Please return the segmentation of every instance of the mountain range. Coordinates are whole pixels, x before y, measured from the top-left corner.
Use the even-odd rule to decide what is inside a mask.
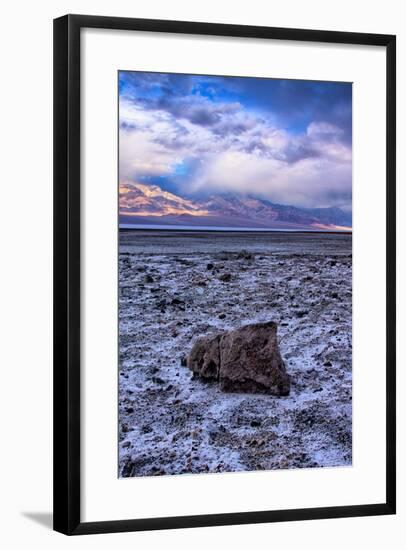
[[[120,184],[120,224],[131,225],[141,224],[177,226],[181,225],[196,226],[271,229],[310,230],[351,230],[352,222],[351,214],[336,207],[316,208],[303,208],[287,205],[276,204],[265,199],[249,195],[225,194],[211,195],[202,199],[192,199],[180,196],[164,190],[158,186],[126,181]]]

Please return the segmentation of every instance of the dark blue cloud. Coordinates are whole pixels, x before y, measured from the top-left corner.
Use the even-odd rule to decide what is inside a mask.
[[[343,135],[347,140],[351,140],[352,112],[352,86],[348,83],[266,79],[248,78],[235,78],[233,84],[232,92],[228,96],[238,98],[240,103],[246,107],[270,114],[280,124],[292,131],[298,133],[305,130],[309,123],[323,121],[336,125],[343,130]]]
[[[311,122],[328,122],[342,129],[344,141],[350,142],[352,133],[352,87],[350,83],[258,78],[224,77],[132,72],[120,72],[119,78],[120,94],[127,95],[135,101],[143,104],[146,108],[166,110],[176,116],[181,116],[196,124],[207,126],[214,125],[220,122],[222,114],[221,104],[239,103],[243,107],[264,116],[269,116],[280,125],[295,133],[303,132]]]

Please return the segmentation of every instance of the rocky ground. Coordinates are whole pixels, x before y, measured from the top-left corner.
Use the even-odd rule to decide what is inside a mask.
[[[351,343],[352,263],[350,235],[242,234],[181,234],[146,232],[120,232],[119,281],[120,364],[119,381],[119,473],[120,477],[191,473],[264,470],[284,468],[330,467],[351,465],[351,426],[352,360]],[[193,377],[185,365],[185,358],[196,337],[221,329],[229,330],[250,322],[264,322],[270,320],[277,321],[280,350],[291,378],[290,395],[284,397],[256,394],[233,394],[221,392],[217,384]]]

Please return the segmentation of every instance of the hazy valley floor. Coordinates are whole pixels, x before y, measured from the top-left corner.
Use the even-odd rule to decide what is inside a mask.
[[[351,348],[352,276],[351,235],[260,233],[262,234],[178,233],[159,231],[121,231],[120,235],[119,284],[120,369],[119,376],[119,473],[122,477],[186,473],[244,471],[266,469],[346,466],[351,464],[352,448],[352,352]],[[281,352],[292,381],[289,397],[222,393],[216,384],[192,378],[192,373],[181,363],[196,337],[220,329],[230,329],[253,321],[277,321]],[[220,281],[223,274],[230,274],[230,280]]]

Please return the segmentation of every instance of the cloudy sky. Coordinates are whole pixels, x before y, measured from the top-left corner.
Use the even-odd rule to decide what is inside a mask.
[[[337,206],[351,211],[352,183],[352,88],[350,83],[341,83],[230,77],[184,75],[121,71],[119,75],[119,117],[120,137],[119,160],[120,180],[156,184],[168,191],[190,197],[219,193],[242,193],[268,199],[276,203],[307,207]]]

